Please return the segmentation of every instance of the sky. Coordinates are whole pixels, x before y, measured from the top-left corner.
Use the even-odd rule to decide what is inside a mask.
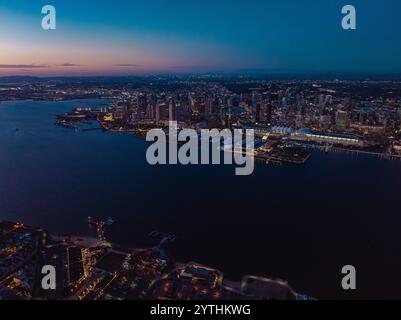
[[[129,75],[148,73],[247,72],[290,72],[401,73],[401,0],[201,0],[109,0],[0,0],[0,75]],[[343,30],[341,26],[342,15],[341,8],[348,4],[354,5],[357,12],[357,30]],[[43,5],[52,4],[57,10],[57,29],[44,31],[41,26]]]

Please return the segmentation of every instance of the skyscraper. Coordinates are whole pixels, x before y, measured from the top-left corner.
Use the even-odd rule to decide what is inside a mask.
[[[160,102],[158,101],[156,105],[155,118],[155,120],[157,124],[160,122]]]
[[[148,103],[146,109],[146,118],[152,120],[153,120],[154,116],[154,114],[153,105],[150,103]]]
[[[340,110],[338,110],[336,114],[336,128],[341,131],[345,131],[347,127],[348,121],[348,116],[347,112]]]
[[[252,93],[252,103],[253,107],[255,107],[256,109],[257,104],[261,102],[262,100],[262,95],[258,90],[254,90]]]
[[[213,109],[213,98],[209,96],[207,96],[205,100],[205,112],[206,116],[208,116],[212,114],[214,110]]]
[[[173,98],[171,98],[169,104],[169,120],[170,122],[175,121],[176,121],[176,106],[175,102]]]
[[[255,122],[258,123],[260,122],[261,118],[261,104],[259,103],[257,103],[256,108]]]

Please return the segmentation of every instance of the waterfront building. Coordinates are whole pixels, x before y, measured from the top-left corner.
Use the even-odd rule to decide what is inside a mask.
[[[271,133],[277,134],[280,135],[288,135],[294,132],[294,129],[288,127],[278,126],[273,126],[271,129]]]
[[[333,144],[337,144],[353,146],[363,146],[364,144],[362,139],[355,135],[345,134],[328,133],[319,131],[303,128],[296,131],[291,134],[291,138],[302,141],[308,142],[312,142]]]

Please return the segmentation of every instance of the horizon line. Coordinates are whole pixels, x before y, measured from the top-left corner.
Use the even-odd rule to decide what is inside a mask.
[[[387,76],[392,77],[401,77],[401,71],[397,72],[357,71],[293,71],[269,70],[271,71],[263,70],[247,71],[197,71],[189,72],[159,71],[123,74],[114,73],[84,74],[63,74],[55,75],[33,74],[18,74],[0,75],[0,78],[36,78],[40,79],[63,78],[89,78],[104,77],[108,78],[117,77],[131,77],[164,76],[203,76],[207,75],[224,76],[243,76],[272,77],[277,76],[281,78],[284,76],[312,76],[310,75],[319,76],[337,76],[342,77],[346,76],[357,77],[383,77]]]

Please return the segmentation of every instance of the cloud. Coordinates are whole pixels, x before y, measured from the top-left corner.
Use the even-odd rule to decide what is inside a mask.
[[[199,66],[187,65],[183,65],[179,66],[171,66],[168,68],[173,69],[193,69],[200,68]]]
[[[32,64],[0,64],[0,69],[21,69],[46,68],[50,67],[49,65],[45,65],[41,64],[42,65]]]
[[[83,66],[83,65],[71,63],[63,63],[65,64],[61,64],[57,66],[66,67],[76,67]]]
[[[194,69],[201,68],[200,66],[188,65],[176,65],[170,66],[150,65],[145,65],[126,63],[122,63],[124,64],[116,64],[112,66],[116,67],[141,68],[153,69],[157,70],[162,69],[176,69],[174,70],[183,69]]]
[[[120,67],[140,67],[140,65],[136,64],[116,64],[113,66]]]

